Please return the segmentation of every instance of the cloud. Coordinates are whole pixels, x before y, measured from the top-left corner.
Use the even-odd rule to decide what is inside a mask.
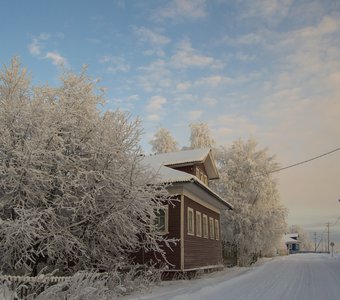
[[[146,119],[151,122],[159,122],[160,120],[160,116],[157,114],[151,114],[147,116]]]
[[[185,91],[191,87],[191,83],[188,81],[184,82],[181,82],[176,85],[176,90],[184,92],[182,91]]]
[[[53,64],[57,66],[67,66],[68,64],[66,58],[62,56],[59,52],[55,51],[46,51],[43,49],[47,48],[46,43],[53,37],[57,37],[55,38],[60,39],[64,37],[63,33],[58,33],[52,36],[51,34],[45,33],[41,33],[39,36],[33,37],[31,42],[28,46],[28,51],[29,49],[30,54],[40,59],[46,59],[52,61]]]
[[[185,94],[179,94],[177,95],[172,99],[176,104],[183,103],[196,102],[197,100],[196,96],[192,94],[188,93],[183,93]]]
[[[140,99],[139,95],[138,94],[134,94],[129,96],[128,96],[126,100],[130,102],[131,101],[136,101]]]
[[[209,97],[206,97],[201,100],[201,101],[203,105],[211,107],[215,106],[217,104],[217,100],[213,98]]]
[[[317,21],[289,31],[281,33],[274,32],[268,36],[268,46],[262,49],[266,57],[275,57],[275,64],[271,65],[270,76],[264,74],[262,86],[258,90],[262,100],[255,114],[268,125],[261,128],[262,139],[277,153],[281,155],[281,159],[289,161],[298,160],[301,153],[305,156],[313,156],[317,151],[324,152],[324,146],[333,147],[337,146],[334,137],[340,135],[339,121],[340,117],[340,77],[339,73],[340,65],[340,44],[337,38],[340,33],[339,21],[333,17],[324,15]],[[297,145],[294,153],[286,147],[293,144]]]
[[[289,10],[294,0],[254,0],[250,1],[246,0],[240,0],[240,3],[243,4],[243,13],[241,14],[241,18],[261,17],[262,19],[267,20],[278,22],[282,19],[289,14]]]
[[[61,66],[67,66],[68,64],[66,58],[62,57],[58,52],[47,52],[44,58],[51,60],[54,65]]]
[[[319,37],[324,35],[327,34],[335,32],[338,28],[338,24],[337,20],[330,16],[324,16],[321,21],[317,26],[312,26],[306,27],[300,30],[296,31],[296,35],[302,38],[315,37]]]
[[[189,120],[192,121],[199,119],[203,114],[203,111],[199,110],[195,110],[193,111],[189,111],[188,114]]]
[[[170,62],[171,66],[175,68],[182,69],[190,67],[199,67],[201,68],[206,67],[215,68],[219,68],[223,67],[223,64],[210,56],[206,56],[201,54],[197,50],[193,49],[189,40],[185,39],[180,42],[177,52],[172,56]]]
[[[130,69],[130,65],[123,57],[104,55],[106,56],[101,57],[99,61],[102,64],[107,64],[106,71],[110,73],[123,72],[128,72]]]
[[[28,46],[29,52],[34,56],[40,56],[43,46],[42,42],[45,41],[47,41],[50,37],[50,35],[46,33],[41,33],[39,36],[35,37],[33,37],[32,41]]]
[[[173,82],[173,75],[169,69],[166,61],[162,60],[156,60],[146,66],[138,67],[138,71],[142,72],[142,76],[139,76],[139,81],[142,86],[146,91],[151,92],[161,92],[164,88],[168,88],[172,86]]]
[[[171,19],[177,21],[181,19],[188,19],[195,20],[203,18],[207,15],[206,8],[206,0],[173,0],[163,7],[158,9],[155,13],[154,18],[157,20],[162,20]]]
[[[149,44],[156,45],[164,45],[168,44],[171,40],[167,37],[150,29],[143,27],[139,27],[141,28],[135,28],[135,32],[138,36],[141,41],[151,43]]]
[[[253,122],[249,121],[247,117],[240,115],[231,115],[226,114],[222,115],[218,115],[216,119],[213,123],[213,126],[217,128],[217,135],[221,135],[221,139],[223,142],[223,137],[228,133],[229,135],[233,135],[235,139],[242,138],[248,138],[253,135],[257,133],[259,129],[257,125]]]
[[[217,130],[217,132],[218,136],[223,137],[229,136],[233,131],[231,128],[221,127],[220,126]]]
[[[194,83],[194,85],[199,86],[204,85],[209,87],[214,88],[220,85],[226,85],[231,83],[232,81],[232,79],[228,77],[218,75],[214,75],[212,76],[204,77],[198,80]]]
[[[158,111],[162,109],[163,107],[167,102],[166,98],[165,98],[161,96],[153,96],[150,100],[146,108],[149,111]]]
[[[251,45],[259,44],[263,43],[265,39],[264,34],[264,32],[260,32],[256,33],[253,32],[248,34],[236,36],[237,37],[232,37],[228,35],[223,38],[222,41],[223,42],[227,44],[236,46]]]

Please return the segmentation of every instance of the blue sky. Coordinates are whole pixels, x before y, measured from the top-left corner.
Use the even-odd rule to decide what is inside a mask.
[[[275,153],[279,162],[284,166],[324,153],[340,146],[340,1],[248,0],[203,0],[93,1],[36,1],[0,0],[1,8],[0,44],[1,64],[8,63],[14,55],[18,55],[26,68],[31,72],[34,83],[57,85],[61,65],[78,73],[84,64],[88,65],[88,75],[101,79],[100,86],[106,87],[108,101],[107,109],[120,109],[129,111],[133,117],[140,116],[145,133],[142,140],[142,145],[146,152],[150,151],[149,141],[159,126],[167,127],[182,147],[188,144],[190,122],[207,121],[218,144],[229,145],[236,139],[252,137],[259,141],[261,147],[269,147],[270,152]],[[325,222],[335,222],[340,213],[340,156],[338,152],[312,163],[277,174],[283,203],[290,209],[289,222],[303,225],[311,230],[323,230]],[[340,245],[340,226],[334,226],[334,234],[338,233]]]

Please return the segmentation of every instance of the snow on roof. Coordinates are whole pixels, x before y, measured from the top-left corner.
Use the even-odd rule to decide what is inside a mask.
[[[164,165],[166,166],[173,165],[177,165],[196,162],[203,162],[209,154],[210,153],[210,149],[208,148],[204,148],[206,149],[196,149],[180,151],[175,152],[158,154],[144,157],[148,161],[152,161],[152,163],[156,163],[160,165]]]
[[[292,233],[290,234],[286,234],[284,237],[284,241],[286,244],[295,243],[300,243],[300,241],[295,238],[298,238],[298,234],[296,233]]]
[[[204,165],[209,179],[218,179],[219,177],[218,172],[216,168],[214,160],[211,154],[211,149],[207,148],[202,149],[198,149],[184,150],[175,152],[158,154],[144,157],[144,160],[149,164],[153,166],[172,166],[172,167],[185,165],[197,163],[203,163]]]
[[[298,238],[299,237],[298,233],[290,233],[285,235],[288,237],[293,238]]]
[[[157,172],[159,182],[164,183],[173,183],[190,182],[194,182],[199,185],[204,189],[230,208],[233,206],[225,200],[212,190],[204,183],[194,175],[182,171],[176,170],[167,166],[172,166],[184,163],[195,162],[200,162],[204,160],[210,152],[210,149],[196,149],[194,150],[189,150],[181,151],[186,153],[182,155],[178,152],[169,153],[146,156],[143,158],[142,163],[148,168],[152,169],[156,174]],[[194,157],[190,159],[189,153],[194,153]]]

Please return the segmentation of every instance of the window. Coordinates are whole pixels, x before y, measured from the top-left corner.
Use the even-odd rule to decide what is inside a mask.
[[[204,173],[203,176],[203,181],[207,186],[208,184],[208,179],[206,175]]]
[[[195,174],[197,178],[200,178],[200,169],[196,167],[195,172],[197,174]]]
[[[188,207],[187,216],[187,227],[188,231],[187,231],[189,235],[194,235],[194,210],[192,208]]]
[[[216,240],[219,240],[220,238],[219,225],[219,221],[215,219],[215,230]]]
[[[201,180],[201,181],[207,185],[208,185],[208,178],[206,174],[200,169],[197,166],[195,173],[196,173],[196,177]]]
[[[158,225],[158,230],[163,233],[168,233],[168,206],[164,206],[158,209],[155,209],[156,221],[157,227]]]
[[[203,214],[203,236],[204,238],[208,238],[208,219],[207,215]]]
[[[201,237],[202,235],[202,217],[201,212],[196,211],[196,236]]]
[[[214,220],[211,216],[209,219],[209,221],[210,235],[210,239],[215,239],[215,235],[214,224]]]

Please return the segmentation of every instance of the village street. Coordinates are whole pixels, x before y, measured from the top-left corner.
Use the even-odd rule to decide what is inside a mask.
[[[296,254],[284,257],[279,257],[267,262],[260,266],[247,269],[239,268],[229,271],[222,271],[220,275],[209,275],[197,280],[185,281],[181,281],[173,283],[165,283],[164,286],[155,288],[151,294],[138,296],[136,295],[128,297],[127,299],[159,299],[157,300],[166,299],[179,300],[192,299],[197,300],[204,299],[215,300],[213,299],[240,300],[282,300],[287,299],[310,300],[339,299],[340,291],[340,256],[331,257],[331,255],[321,254]]]

